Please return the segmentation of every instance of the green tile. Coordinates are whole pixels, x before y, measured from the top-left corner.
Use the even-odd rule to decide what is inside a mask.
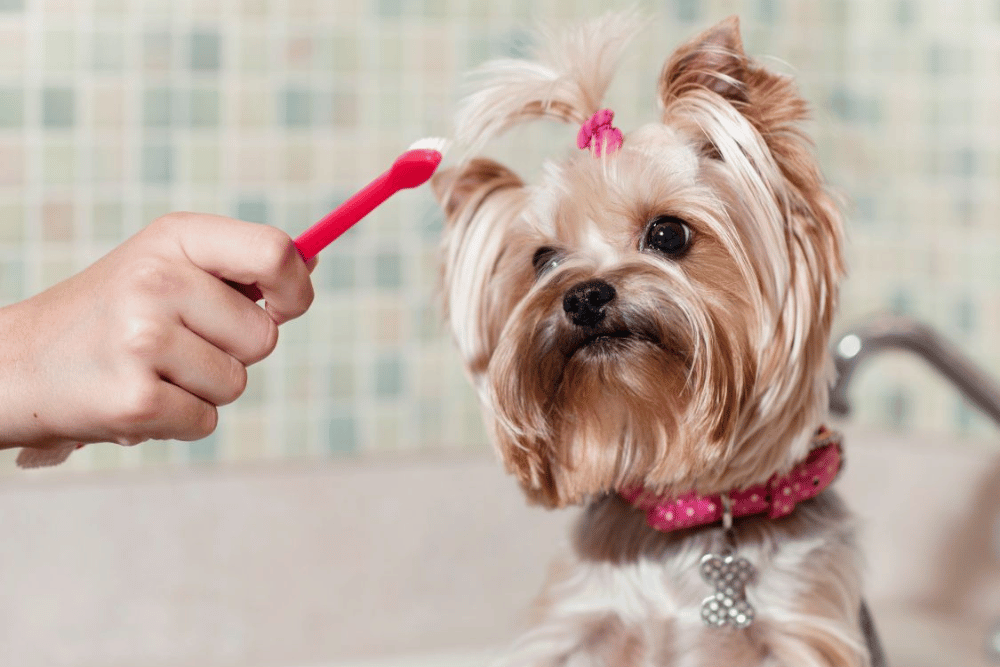
[[[21,88],[15,88],[5,87],[0,89],[0,128],[10,128],[21,127],[24,122],[24,90]]]
[[[76,152],[71,145],[46,145],[43,150],[43,182],[48,185],[72,185],[76,178]]]
[[[152,184],[165,184],[173,181],[173,152],[171,146],[159,145],[147,145],[142,148],[142,174],[144,182]]]
[[[291,88],[284,91],[281,100],[281,117],[286,127],[309,127],[312,122],[312,92],[304,89]]]
[[[67,128],[73,126],[75,119],[75,95],[73,89],[65,87],[46,87],[42,92],[42,118],[44,126],[48,128]]]
[[[349,290],[354,288],[356,284],[355,275],[355,257],[351,254],[340,252],[333,252],[328,249],[317,268],[322,270],[322,284],[332,290]]]
[[[220,37],[218,32],[192,32],[190,39],[190,68],[195,71],[216,71],[220,69],[221,59],[221,48]]]
[[[77,65],[76,58],[76,33],[64,30],[46,31],[44,38],[44,67],[50,71],[65,71],[74,69]]]
[[[375,393],[378,398],[395,398],[400,396],[403,390],[403,362],[398,354],[387,354],[376,360],[373,368]]]
[[[0,0],[0,12],[6,13],[7,12],[19,12],[25,10],[25,0]]]
[[[235,217],[241,220],[252,222],[265,223],[268,221],[268,206],[265,200],[257,198],[241,198],[237,204]]]
[[[95,32],[93,41],[92,64],[93,69],[97,71],[120,71],[124,64],[124,35],[120,32]]]
[[[173,91],[168,88],[152,88],[144,91],[143,98],[143,118],[144,126],[150,128],[162,128],[171,126],[173,115],[172,111]]]
[[[775,24],[779,19],[780,13],[779,0],[758,0],[756,18],[763,23],[768,24]]]
[[[347,400],[352,399],[355,395],[355,364],[350,361],[336,361],[331,363],[328,371],[329,385],[329,392],[330,398],[337,400]]]
[[[213,184],[218,183],[221,177],[221,154],[217,145],[211,144],[192,146],[188,158],[188,171],[191,182],[199,184]]]
[[[96,203],[93,210],[92,223],[93,234],[96,240],[107,241],[120,241],[124,234],[124,213],[123,204],[117,201]]]
[[[357,436],[357,430],[354,417],[350,416],[337,416],[330,419],[328,425],[328,449],[331,454],[340,455],[354,452],[358,449]]]
[[[402,284],[402,258],[398,252],[383,252],[376,255],[374,264],[375,268],[375,285],[381,289],[387,289],[391,290],[400,288]]]
[[[397,18],[403,15],[403,7],[405,0],[375,0],[375,10],[378,17],[383,18]]]
[[[215,89],[193,89],[190,94],[189,101],[189,123],[192,128],[213,128],[218,126],[220,117],[220,108],[219,91]]]

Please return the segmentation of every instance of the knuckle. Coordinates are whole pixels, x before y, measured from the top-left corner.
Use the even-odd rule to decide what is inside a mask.
[[[190,440],[196,440],[204,438],[212,434],[218,426],[218,412],[215,407],[209,405],[206,408],[191,433]]]
[[[169,331],[159,322],[148,318],[134,318],[128,322],[125,330],[123,344],[124,349],[134,356],[146,359],[158,356],[168,347],[170,335]]]
[[[274,276],[280,274],[294,259],[297,254],[297,250],[292,239],[278,228],[262,227],[259,248],[261,270],[267,275]]]
[[[158,380],[149,379],[144,381],[135,382],[121,392],[117,415],[118,425],[121,431],[127,434],[135,434],[137,427],[141,427],[157,420],[161,416],[163,402],[161,399]]]
[[[147,255],[135,259],[127,268],[123,281],[127,289],[140,293],[161,297],[180,292],[183,288],[183,281],[175,265],[161,257]]]

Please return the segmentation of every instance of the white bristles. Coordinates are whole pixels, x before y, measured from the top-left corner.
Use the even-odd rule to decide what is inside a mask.
[[[409,150],[419,149],[430,150],[434,150],[444,155],[450,146],[450,141],[441,137],[426,137],[418,140],[409,146]]]

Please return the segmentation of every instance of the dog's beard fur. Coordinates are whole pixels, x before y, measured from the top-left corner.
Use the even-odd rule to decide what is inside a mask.
[[[456,341],[480,397],[496,448],[531,500],[552,508],[597,499],[623,489],[642,487],[653,493],[717,493],[764,482],[802,460],[825,413],[832,368],[826,349],[842,271],[841,223],[800,126],[807,109],[789,80],[755,65],[743,52],[736,21],[730,19],[681,47],[665,64],[657,87],[663,118],[626,135],[622,149],[597,159],[586,151],[546,165],[540,185],[528,187],[509,169],[489,159],[475,158],[434,177],[434,188],[448,218],[443,247],[444,306]],[[468,98],[458,122],[458,141],[476,147],[515,123],[545,116],[580,124],[598,109],[618,52],[634,28],[627,19],[612,15],[558,35],[541,63],[506,61],[487,66],[480,90]],[[614,288],[599,323],[579,327],[565,313],[564,297],[574,286],[597,279]],[[681,256],[668,258],[643,243],[650,222],[661,215],[686,221],[691,231],[691,247]],[[852,560],[833,586],[840,616],[856,614],[860,588]],[[832,633],[835,649],[857,656],[857,626]],[[823,521],[847,531],[823,533],[846,554],[851,536],[840,520]],[[537,250],[553,247],[560,262],[539,268],[532,264]],[[809,655],[815,647],[800,650],[801,665],[829,664]],[[613,530],[590,538],[615,542],[621,535]],[[636,651],[632,636],[621,651]],[[827,593],[811,595],[806,608]],[[800,563],[803,582],[811,569]]]

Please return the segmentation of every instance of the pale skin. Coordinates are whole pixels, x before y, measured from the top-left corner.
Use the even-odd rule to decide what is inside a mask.
[[[150,439],[195,440],[209,435],[217,426],[218,408],[237,399],[246,388],[248,366],[270,355],[277,342],[279,325],[306,312],[312,301],[311,267],[302,260],[288,235],[273,227],[205,214],[173,213],[155,221],[83,271],[33,297],[0,309],[0,448],[21,447],[48,448],[73,443],[114,442],[128,446]],[[257,285],[264,297],[263,308],[223,281]]]

